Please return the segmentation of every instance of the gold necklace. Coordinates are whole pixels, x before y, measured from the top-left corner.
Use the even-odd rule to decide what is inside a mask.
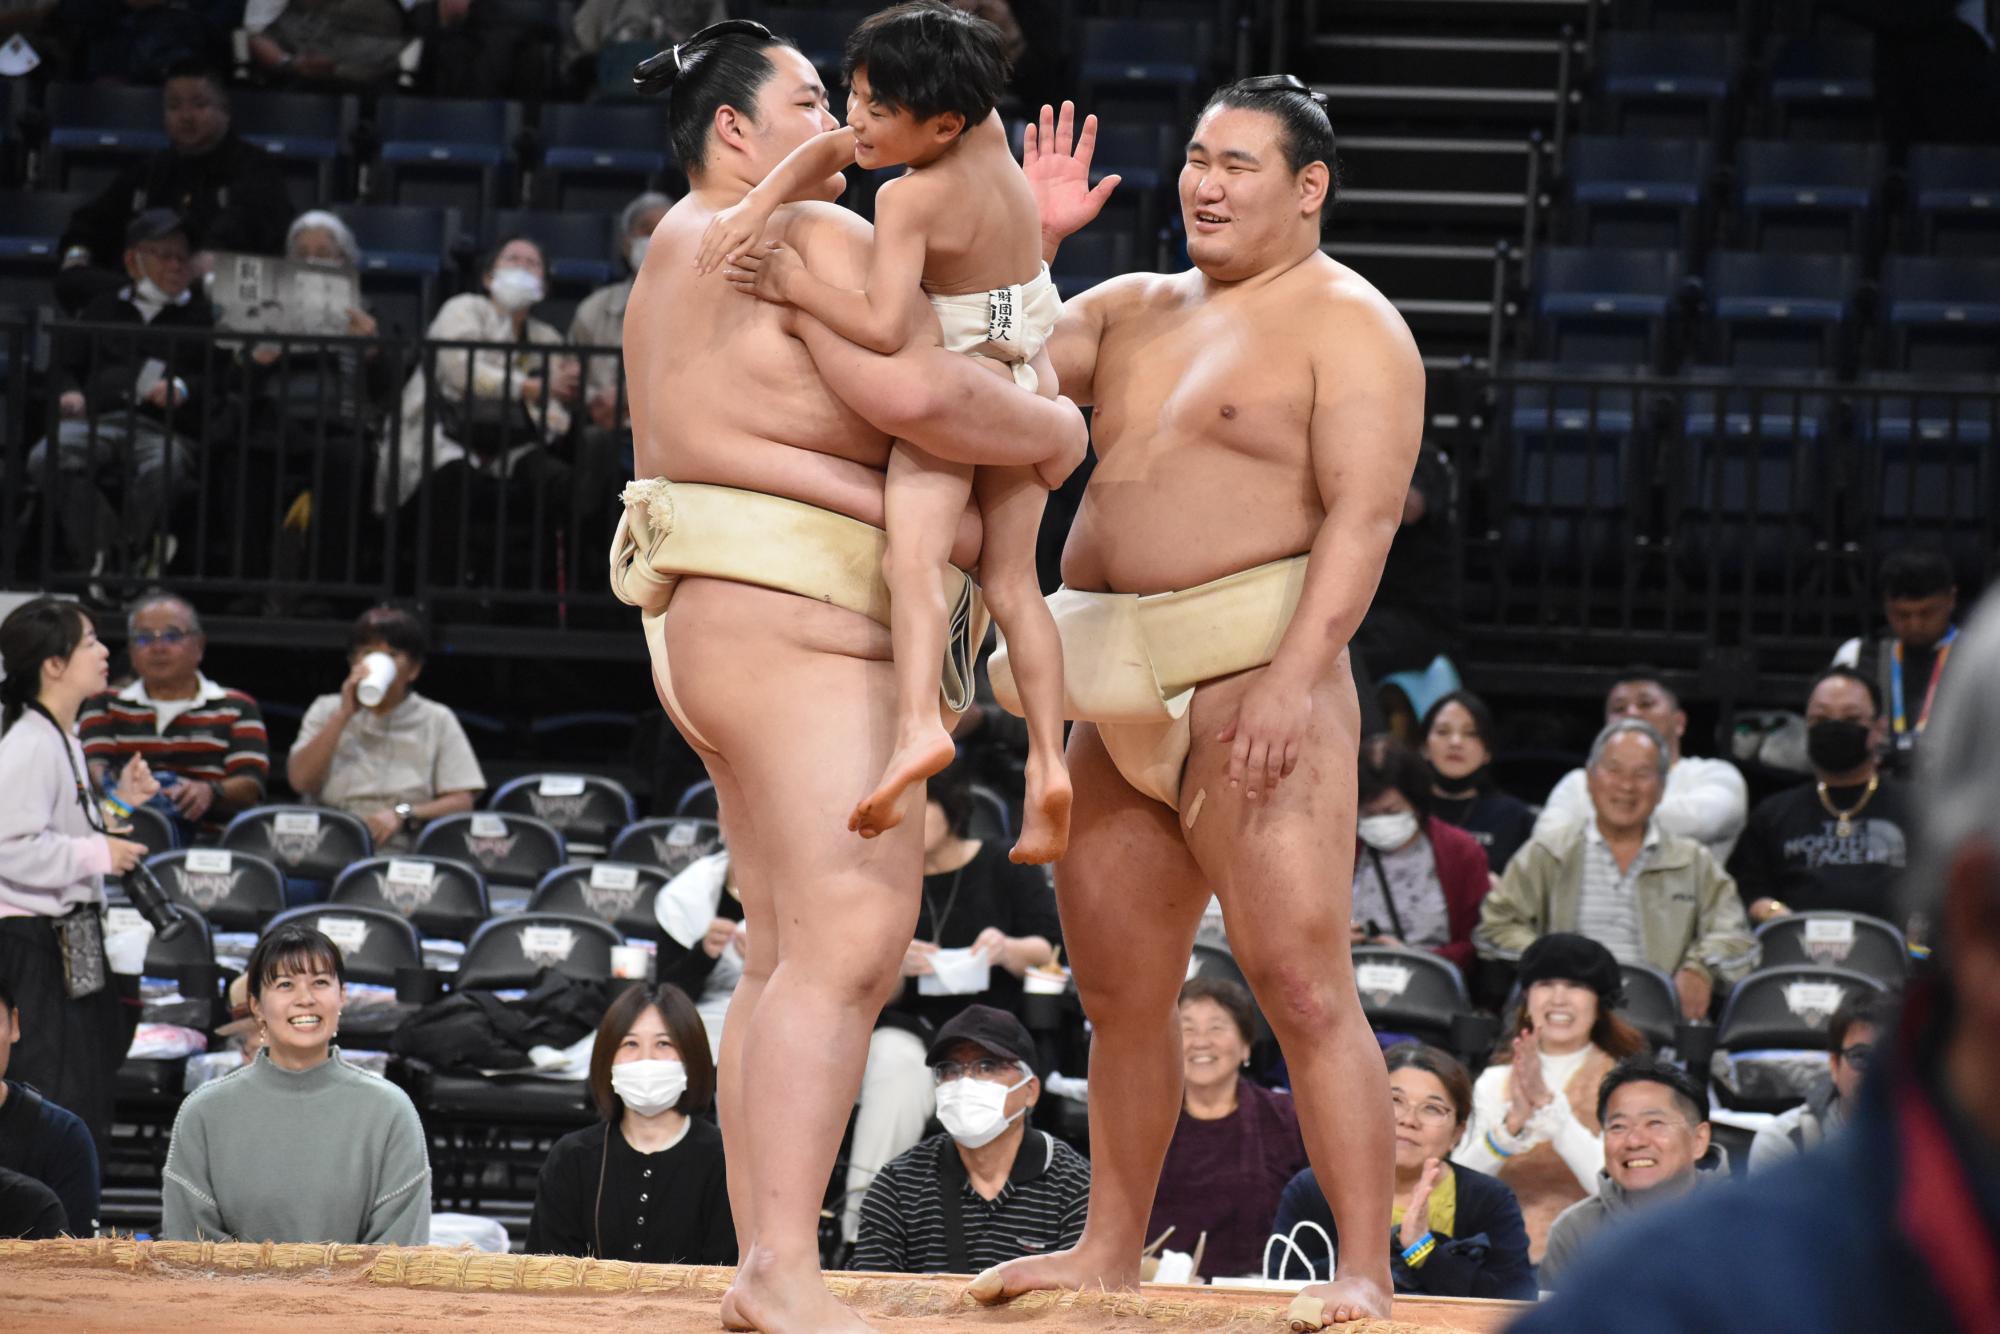
[[[1869,804],[1879,787],[1879,775],[1871,775],[1865,793],[1851,808],[1844,810],[1837,808],[1830,799],[1828,785],[1824,780],[1817,782],[1817,793],[1819,801],[1827,812],[1836,818],[1835,832],[1838,838],[1849,838],[1853,832],[1852,820]]]

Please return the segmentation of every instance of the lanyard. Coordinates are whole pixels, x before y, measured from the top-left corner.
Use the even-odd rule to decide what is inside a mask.
[[[1914,730],[1920,735],[1925,729],[1951,647],[1959,629],[1953,625],[1938,642],[1928,685]],[[1902,734],[1910,730],[1906,716],[1903,676],[1903,646],[1899,639],[1892,647],[1891,688],[1894,732]]]
[[[47,720],[61,736],[63,750],[74,781],[77,800],[84,812],[88,824],[95,833],[109,836],[109,832],[98,804],[90,795],[89,790],[77,765],[70,735],[39,700],[30,700],[26,706]]]

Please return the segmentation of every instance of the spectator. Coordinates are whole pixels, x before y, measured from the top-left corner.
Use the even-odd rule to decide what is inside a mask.
[[[1620,963],[1649,964],[1673,976],[1683,1014],[1692,1020],[1708,1015],[1718,984],[1731,985],[1754,966],[1757,951],[1732,879],[1696,839],[1667,833],[1654,817],[1667,779],[1670,749],[1651,724],[1627,717],[1608,724],[1595,739],[1587,768],[1593,818],[1550,834],[1540,831],[1509,865],[1498,887],[1485,899],[1475,941],[1484,956],[1508,959],[1548,932],[1579,932],[1605,945]]]
[[[1887,633],[1848,640],[1836,651],[1832,665],[1852,667],[1872,682],[1877,701],[1887,701],[1891,744],[1884,761],[1891,772],[1904,773],[1925,728],[1958,631],[1954,622],[1958,597],[1955,572],[1946,554],[1934,548],[1916,547],[1893,551],[1884,561],[1878,576]]]
[[[1613,1011],[1623,987],[1617,962],[1603,946],[1578,934],[1554,933],[1536,940],[1520,958],[1520,990],[1503,1043],[1473,1089],[1473,1112],[1452,1156],[1458,1164],[1497,1176],[1518,1196],[1534,1258],[1539,1261],[1554,1217],[1592,1190],[1603,1165],[1603,1146],[1594,1095],[1602,1079],[1619,1060],[1645,1052],[1646,1040]]]
[[[583,0],[576,10],[571,30],[574,56],[593,57],[607,45],[638,43],[663,47],[686,41],[693,33],[726,17],[724,0]]]
[[[1747,816],[1748,788],[1740,772],[1727,760],[1685,756],[1680,750],[1687,719],[1676,695],[1649,669],[1631,669],[1613,686],[1606,699],[1605,722],[1628,718],[1646,722],[1666,741],[1669,772],[1657,814],[1662,832],[1703,842],[1718,865],[1726,863]],[[1577,769],[1564,776],[1550,793],[1534,827],[1538,836],[1585,823],[1592,809],[1585,770]]]
[[[849,1156],[845,1226],[849,1238],[858,1235],[862,1197],[879,1168],[918,1142],[933,1106],[933,1089],[924,1046],[953,1018],[972,1004],[985,1004],[1020,1015],[1024,975],[1029,968],[1054,963],[1061,928],[1053,888],[1042,868],[1011,863],[1005,845],[970,836],[975,803],[966,767],[956,762],[927,783],[924,878],[914,938],[905,955],[902,991],[886,1006],[871,1037]],[[986,968],[984,989],[967,991],[944,975]],[[941,974],[938,961],[950,961]]]
[[[1392,1278],[1398,1294],[1533,1300],[1536,1294],[1527,1233],[1513,1191],[1500,1180],[1451,1161],[1450,1152],[1466,1124],[1473,1101],[1472,1082],[1462,1063],[1444,1050],[1411,1042],[1392,1047],[1386,1054],[1395,1134],[1395,1201],[1392,1217]],[[1286,1187],[1271,1231],[1289,1237],[1300,1222],[1316,1222],[1338,1246],[1334,1218],[1310,1167],[1294,1177]],[[1301,1243],[1317,1282],[1329,1279],[1327,1268],[1314,1259],[1310,1245]]]
[[[93,778],[101,788],[131,755],[143,755],[163,790],[152,803],[177,824],[183,844],[192,843],[198,833],[219,831],[229,816],[262,801],[269,769],[266,730],[257,701],[249,694],[217,685],[200,671],[207,645],[199,616],[188,601],[164,589],[152,589],[133,603],[127,619],[129,653],[138,678],[124,689],[91,698],[79,713],[78,728]]]
[[[1752,922],[1759,924],[1792,911],[1830,910],[1882,916],[1892,914],[1896,883],[1907,864],[1914,813],[1902,783],[1880,772],[1877,758],[1886,728],[1873,682],[1851,668],[1833,667],[1814,681],[1806,703],[1807,752],[1814,780],[1767,798],[1756,809],[1729,866]]]
[[[135,217],[149,210],[166,209],[182,216],[193,250],[278,254],[293,210],[277,159],[236,135],[231,128],[226,88],[219,74],[201,64],[181,64],[168,73],[164,88],[164,119],[168,146],[122,171],[100,194],[79,208],[61,239],[62,267],[55,284],[59,304],[70,314],[85,310],[94,297],[121,287],[119,254],[131,244],[126,234]]]
[[[1188,979],[1178,998],[1185,1085],[1181,1113],[1167,1152],[1146,1233],[1153,1238],[1173,1227],[1172,1246],[1179,1251],[1201,1251],[1201,1278],[1261,1273],[1264,1245],[1286,1184],[1308,1164],[1295,1109],[1288,1092],[1268,1090],[1243,1076],[1253,1042],[1254,1004],[1246,988],[1227,980],[1198,976]]]
[[[1862,1082],[1870,1068],[1877,1043],[1887,1036],[1891,1002],[1877,992],[1864,991],[1844,1002],[1828,1023],[1829,1078],[1813,1090],[1807,1100],[1756,1131],[1749,1150],[1749,1171],[1763,1172],[1815,1147],[1844,1128],[1855,1114]]]
[[[510,98],[539,103],[547,91],[550,48],[560,35],[552,14],[539,0],[440,0],[428,10],[430,23],[425,32],[425,56],[433,95],[472,99]]]
[[[249,22],[247,46],[252,64],[273,84],[319,91],[368,93],[385,91],[399,76],[403,51],[413,38],[406,30],[404,7],[393,0],[283,0],[281,9],[265,23]]]
[[[0,1237],[27,1240],[48,1240],[67,1235],[69,1230],[66,1213],[59,1198],[40,1181],[9,1169],[0,1168]]]
[[[343,1003],[344,972],[340,951],[324,934],[296,922],[276,926],[259,940],[246,964],[250,1005],[265,1044],[251,1063],[188,1094],[175,1119],[162,1179],[162,1235],[171,1240],[423,1245],[429,1238],[431,1178],[423,1126],[407,1094],[396,1085],[347,1064],[334,1045]]]
[[[6,1079],[12,1049],[22,1038],[21,1016],[7,975],[0,972],[0,1172],[15,1172],[34,1180],[54,1193],[60,1202],[66,1225],[73,1236],[94,1236],[99,1218],[99,1161],[90,1134],[81,1119],[19,1079]],[[6,1235],[5,1225],[0,1223],[0,1235]]]
[[[730,1001],[743,974],[747,953],[747,937],[737,872],[725,848],[688,864],[666,884],[654,902],[664,936],[656,970],[660,982],[673,984],[693,999],[706,1033],[712,1058],[719,1058],[722,1031]],[[674,931],[676,917],[688,923],[687,935],[706,923],[694,945],[682,946]]]
[[[0,971],[23,1023],[21,1041],[11,1044],[10,1073],[82,1118],[101,1157],[109,1142],[114,1076],[129,1044],[131,1029],[112,984],[102,942],[103,874],[128,871],[146,855],[144,844],[111,834],[99,802],[88,792],[86,760],[74,736],[74,719],[84,700],[105,689],[109,654],[88,618],[72,603],[45,597],[24,603],[0,622],[0,653],[6,671],[0,689],[0,817]],[[134,757],[120,774],[114,801],[129,808],[158,792],[142,758]]]
[[[1993,817],[2000,798],[2000,628],[2000,597],[1988,596],[1973,615],[1953,652],[1960,664],[1943,687],[1918,767],[1919,860],[1903,881],[1899,917],[1921,917],[1938,924],[1935,963],[1912,982],[1895,1035],[1871,1069],[1848,1127],[1814,1156],[1755,1177],[1750,1187],[1704,1192],[1678,1208],[1650,1213],[1590,1250],[1553,1300],[1528,1313],[1514,1328],[1525,1333],[1614,1328],[1625,1334],[1675,1334],[1690,1330],[1981,1330],[1992,1323],[1991,1264],[2000,1236],[1990,1207],[2000,1143],[2000,919],[1993,908],[2000,867]]]
[[[884,1167],[866,1192],[853,1269],[910,1273],[972,1273],[1007,1260],[1072,1247],[1081,1236],[1089,1193],[1090,1165],[1068,1145],[1026,1125],[1026,1115],[1039,1098],[1040,1085],[1030,1066],[1033,1044],[1021,1021],[1005,1011],[982,1005],[970,1007],[946,1025],[928,1051],[939,1116],[947,1132],[925,1140]]]
[[[172,542],[166,531],[174,502],[191,489],[200,436],[211,353],[202,340],[171,337],[171,331],[212,329],[214,311],[205,297],[192,288],[188,232],[182,218],[167,208],[143,211],[129,223],[124,261],[130,284],[92,297],[81,313],[84,322],[165,331],[162,336],[91,333],[66,337],[60,357],[60,424],[55,441],[55,477],[48,466],[50,442],[44,438],[29,454],[29,472],[46,487],[64,553],[75,570],[103,571],[107,548],[121,552],[112,565],[156,575],[172,554]],[[123,505],[114,511],[106,492],[120,492]]]
[[[545,349],[561,346],[563,337],[552,325],[530,317],[529,310],[545,296],[545,261],[539,246],[523,236],[502,240],[485,266],[482,291],[462,293],[445,302],[426,331],[428,340],[492,345],[434,349],[432,366],[439,402],[427,403],[432,376],[421,364],[403,387],[399,421],[388,424],[377,456],[376,512],[407,503],[426,481],[432,489],[434,570],[454,571],[459,555],[458,515],[467,513],[476,525],[501,509],[506,491],[525,493],[516,512],[532,512],[534,492],[563,497],[570,491],[568,467],[551,459],[548,448],[568,434],[581,374],[574,358],[551,356]],[[474,559],[494,542],[473,540]],[[433,430],[426,445],[427,418]]]
[[[1535,815],[1525,803],[1496,787],[1492,774],[1494,718],[1482,698],[1461,689],[1438,699],[1426,713],[1420,727],[1431,780],[1431,811],[1434,816],[1469,833],[1484,849],[1490,874],[1497,877],[1517,850],[1532,836]]]
[[[1485,857],[1474,838],[1431,814],[1430,776],[1420,758],[1394,738],[1384,735],[1371,738],[1361,747],[1358,769],[1359,814],[1352,900],[1353,943],[1383,944],[1430,950],[1467,971],[1475,958],[1470,936],[1479,919],[1479,906],[1493,882]]]
[[[455,713],[412,689],[424,670],[429,639],[420,620],[408,611],[382,605],[362,614],[350,635],[349,672],[338,693],[317,697],[307,711],[286,764],[290,785],[302,796],[363,818],[378,849],[410,847],[416,832],[429,820],[472,810],[475,794],[487,784]],[[365,659],[378,652],[394,660],[397,675],[378,705],[362,706],[356,692],[367,671]]]
[[[704,1116],[715,1091],[715,1071],[700,1016],[679,987],[629,988],[608,1008],[594,1041],[589,1084],[602,1121],[558,1139],[541,1171],[526,1244],[530,1254],[563,1254],[650,1263],[735,1265],[739,1251],[728,1198],[722,1135]]]
[[[1699,1185],[1727,1180],[1727,1163],[1719,1147],[1712,1145],[1704,1087],[1678,1066],[1646,1056],[1626,1060],[1605,1077],[1598,1095],[1598,1117],[1604,1128],[1605,1164],[1596,1194],[1572,1205],[1554,1222],[1539,1275],[1542,1288],[1557,1291],[1578,1254],[1595,1234],[1628,1218],[1633,1211],[1682,1197]]]
[[[1376,595],[1351,643],[1351,650],[1365,659],[1369,672],[1378,680],[1396,672],[1424,670],[1437,656],[1451,652],[1461,631],[1456,598],[1441,593],[1454,587],[1456,550],[1452,509],[1452,481],[1449,466],[1440,450],[1427,440],[1421,449]]]

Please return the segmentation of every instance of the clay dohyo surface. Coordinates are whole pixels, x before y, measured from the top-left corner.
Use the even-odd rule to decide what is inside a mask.
[[[152,1334],[265,1334],[269,1329],[527,1334],[529,1330],[585,1333],[640,1327],[663,1334],[720,1329],[716,1304],[731,1271],[487,1256],[461,1252],[302,1247],[211,1246],[101,1241],[36,1243],[0,1242],[0,1329],[144,1332]],[[885,1330],[1127,1331],[1187,1329],[1284,1330],[1284,1298],[1269,1292],[1166,1288],[1132,1294],[1038,1294],[1008,1307],[983,1310],[960,1298],[960,1283],[925,1276],[830,1276],[830,1285],[870,1322]],[[1445,1330],[1501,1330],[1515,1311],[1509,1304],[1420,1300],[1398,1302],[1398,1319],[1344,1326],[1358,1334],[1437,1334]]]

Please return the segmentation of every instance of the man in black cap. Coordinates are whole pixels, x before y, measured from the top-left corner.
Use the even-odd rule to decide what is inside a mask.
[[[194,251],[222,250],[273,255],[282,254],[286,232],[295,214],[277,158],[238,137],[231,129],[226,91],[218,74],[200,64],[182,64],[169,71],[163,89],[163,122],[168,145],[121,171],[101,193],[78,208],[60,242],[63,261],[55,283],[58,303],[68,314],[83,312],[96,297],[119,288],[120,251],[131,244],[125,230],[136,216],[150,209],[169,209],[181,215]]]
[[[1027,1111],[1038,1101],[1040,1085],[1030,1066],[1035,1048],[1026,1029],[1014,1015],[987,1005],[972,1005],[942,1028],[926,1055],[937,1086],[937,1114],[946,1132],[926,1139],[881,1169],[864,1198],[853,1269],[913,1273],[972,1273],[1009,1260],[1073,1246],[1081,1234],[1088,1202],[1091,1167],[1076,1151],[1045,1132],[1026,1128]]]
[[[42,486],[57,529],[65,569],[98,572],[119,562],[98,559],[117,543],[137,574],[154,576],[167,557],[165,524],[173,503],[192,481],[202,410],[204,372],[215,359],[205,339],[147,336],[152,331],[212,329],[215,318],[208,300],[194,288],[189,237],[185,222],[169,208],[142,211],[125,227],[124,263],[128,284],[95,297],[80,315],[85,324],[134,326],[134,335],[79,331],[61,336],[54,358],[59,370],[61,426],[56,439],[56,466],[48,468],[49,440],[40,441],[29,454],[29,478]],[[120,494],[122,506],[114,509],[107,493]]]

